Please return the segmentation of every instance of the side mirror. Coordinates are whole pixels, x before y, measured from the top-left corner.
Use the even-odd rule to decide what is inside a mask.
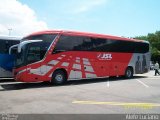
[[[19,44],[18,44],[11,46],[9,49],[9,54],[11,54],[12,49],[16,47],[18,47]]]
[[[19,44],[18,45],[18,53],[20,53],[23,46],[30,43],[38,42],[42,42],[44,40],[27,40],[29,41],[24,41]]]

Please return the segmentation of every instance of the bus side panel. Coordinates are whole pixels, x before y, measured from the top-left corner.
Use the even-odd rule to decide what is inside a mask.
[[[131,53],[112,53],[112,58],[109,63],[109,76],[117,76],[117,77],[125,74],[125,71],[133,54]]]
[[[47,76],[51,77],[54,70],[61,68],[65,69],[66,70],[68,74],[68,78],[71,79],[91,78],[104,77],[111,76],[115,76],[124,75],[126,69],[132,56],[132,54],[130,53],[113,53],[103,52],[105,53],[99,52],[76,52],[70,51],[72,52],[66,52],[55,54],[53,54],[51,58],[47,60],[47,62],[50,66],[54,66],[54,69],[53,69],[47,73]],[[109,55],[109,57],[105,57],[108,55]]]
[[[132,66],[134,71],[134,74],[142,74],[148,72],[150,69],[150,53],[148,52],[149,53],[142,54],[138,53],[134,53],[132,57],[128,66]]]
[[[54,54],[49,55],[42,61],[28,65],[28,66],[23,68],[24,73],[20,73],[23,74],[20,79],[24,79],[22,80],[28,82],[46,81],[50,81],[52,77],[53,72],[58,69],[62,69],[66,70],[68,75],[68,79],[72,79],[91,78],[103,77],[112,76],[117,76],[124,75],[126,69],[132,59],[130,58],[133,58],[132,53],[121,53],[101,52],[85,52],[70,51],[66,52],[62,52]]]
[[[50,81],[52,76],[53,72],[58,69],[62,69],[66,70],[68,75],[68,79],[72,79],[91,78],[103,77],[112,76],[123,75],[128,64],[132,56],[132,54],[128,54],[103,52],[81,52],[73,51],[69,51],[67,52],[62,52],[50,55],[48,55],[45,59],[45,60],[35,63],[29,65],[21,70],[23,75],[17,75],[18,77],[24,81],[28,82],[45,81]]]
[[[0,77],[13,77],[12,71],[14,62],[14,56],[12,55],[4,54],[0,54]]]

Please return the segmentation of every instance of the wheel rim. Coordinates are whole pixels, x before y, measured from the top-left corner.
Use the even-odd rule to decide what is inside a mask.
[[[126,74],[128,76],[126,77],[131,77],[132,73],[131,70],[127,70]]]
[[[56,81],[60,82],[63,81],[63,76],[61,74],[57,74],[55,78],[56,80]]]

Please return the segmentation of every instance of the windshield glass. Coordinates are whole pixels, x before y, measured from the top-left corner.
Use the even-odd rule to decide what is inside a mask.
[[[26,63],[28,64],[36,62],[42,60],[44,58],[44,54],[45,55],[48,48],[49,47],[42,42],[37,42],[35,43],[30,43],[27,45],[26,58]]]
[[[35,42],[29,43],[23,46],[21,52],[16,55],[15,67],[19,67],[29,64],[39,61],[43,59],[48,49],[53,41],[57,35],[58,34],[45,34],[41,35],[36,35],[27,37],[21,40],[21,42],[32,40],[42,40],[42,42]]]
[[[19,66],[23,65],[25,58],[25,50],[26,46],[25,44],[22,48],[20,53],[18,53],[18,48],[16,47],[17,48],[15,58],[15,67],[21,67]],[[15,49],[14,48],[14,50],[15,50]]]

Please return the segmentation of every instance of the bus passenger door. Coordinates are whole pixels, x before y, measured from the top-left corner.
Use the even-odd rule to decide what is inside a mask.
[[[46,71],[45,65],[44,67],[41,63],[42,62],[38,62],[42,59],[41,56],[41,47],[39,43],[32,43],[28,45],[27,58],[27,62],[28,66],[27,64],[27,69],[30,69],[29,75],[28,76],[32,75],[31,76],[30,81],[35,81],[40,80],[40,76],[44,76]]]

